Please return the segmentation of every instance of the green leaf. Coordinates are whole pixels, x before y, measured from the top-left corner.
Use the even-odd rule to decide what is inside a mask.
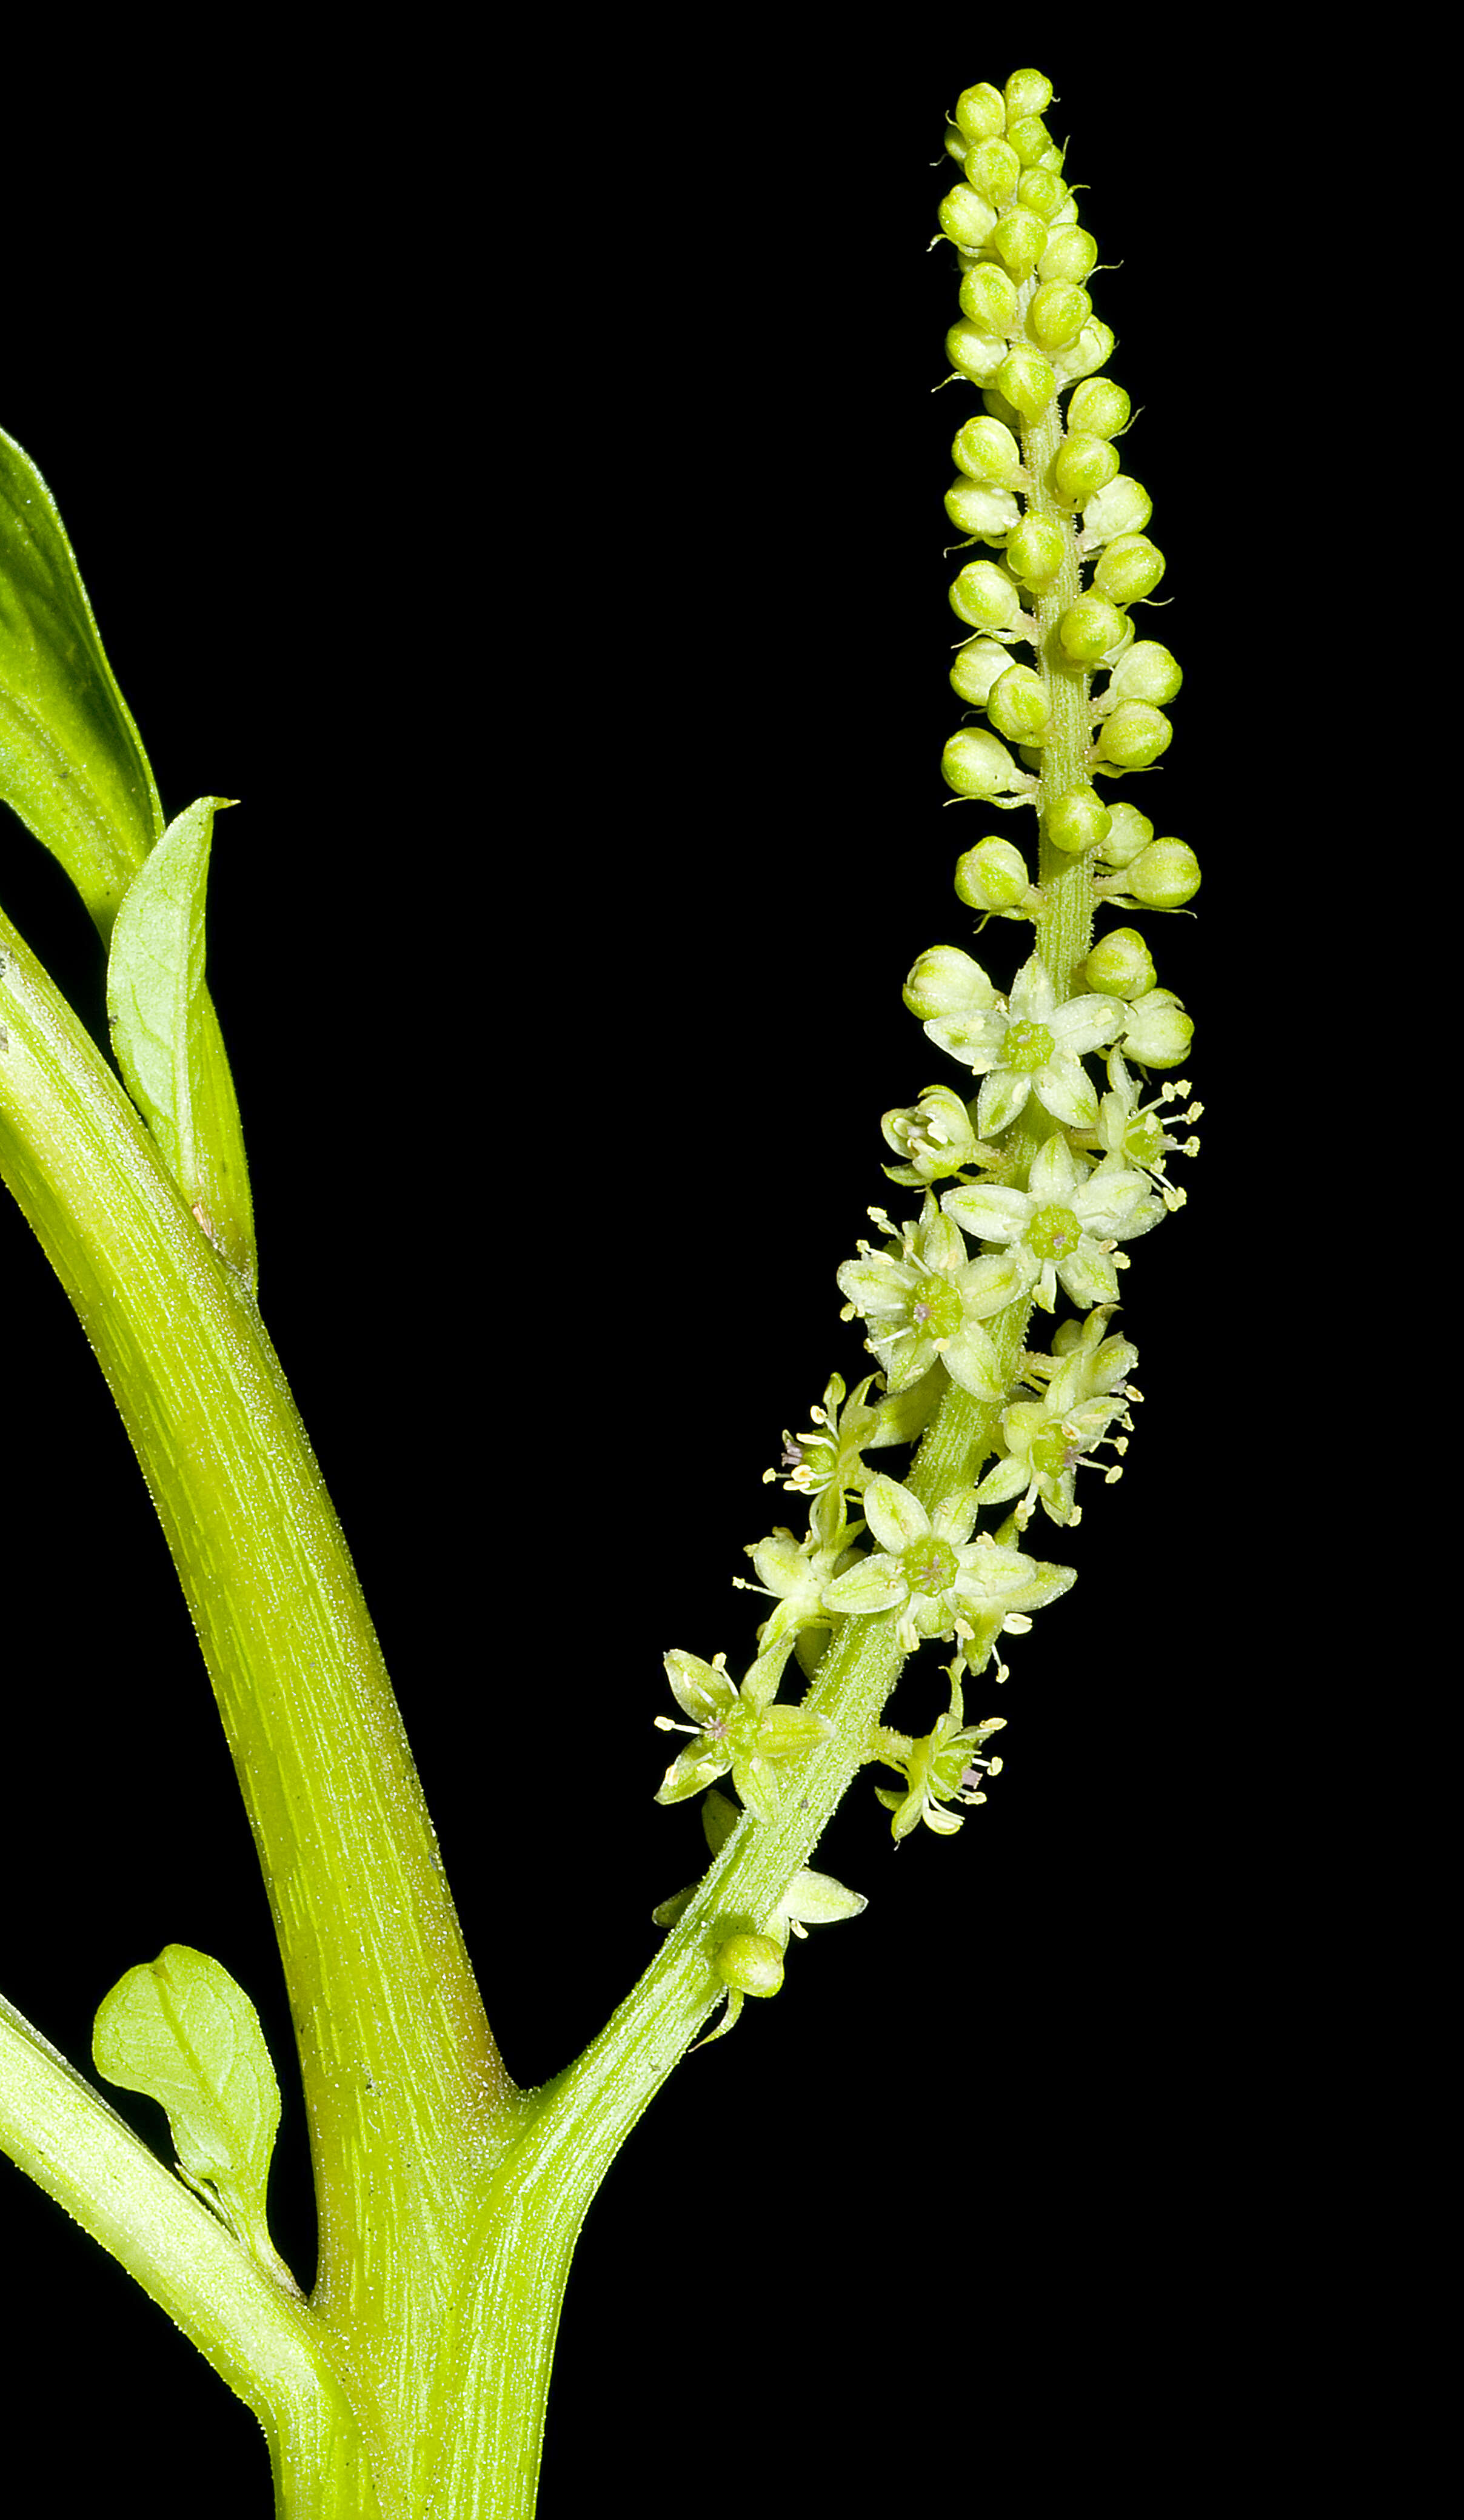
[[[163,827],[162,805],[138,732],[111,674],[78,569],[51,492],[23,450],[0,431],[0,794],[65,868],[106,939],[128,885]]]
[[[154,1961],[129,1969],[101,2004],[94,2025],[93,2055],[97,2070],[111,2082],[157,2100],[166,2110],[182,2179],[219,2213],[262,2268],[297,2290],[269,2239],[266,2213],[267,2177],[281,2111],[279,2088],[256,2012],[248,1998],[216,1960],[187,1946],[171,1943]]]
[[[163,809],[141,739],[110,667],[77,565],[51,492],[24,451],[0,430],[0,795],[66,871],[107,942],[129,889],[164,831]],[[217,1248],[252,1287],[256,1271],[252,1209],[237,1104],[216,1015],[204,991],[196,1010],[192,1101],[199,1188],[188,1192],[190,1205],[201,1204]]]
[[[113,925],[107,976],[108,1009],[113,1047],[127,1089],[147,1121],[162,1160],[203,1229],[232,1261],[253,1278],[252,1211],[238,1110],[221,1041],[208,1031],[211,1012],[204,986],[206,888],[214,812],[233,800],[201,797],[168,826],[128,889]]]

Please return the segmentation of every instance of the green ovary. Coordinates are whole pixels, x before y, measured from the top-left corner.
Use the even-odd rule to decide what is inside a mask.
[[[1043,1428],[1030,1447],[1030,1462],[1035,1472],[1056,1476],[1069,1466],[1067,1430],[1059,1423]]]
[[[1007,1029],[1003,1046],[1001,1063],[1006,1068],[1020,1074],[1035,1074],[1051,1058],[1055,1047],[1052,1034],[1044,1024],[1030,1018],[1011,1022]]]
[[[1060,1204],[1052,1203],[1039,1207],[1032,1217],[1024,1237],[1028,1249],[1041,1261],[1060,1261],[1076,1249],[1083,1230],[1072,1210]]]
[[[954,1548],[935,1534],[929,1534],[906,1550],[901,1560],[902,1570],[912,1594],[939,1595],[948,1590],[958,1572],[958,1563]]]
[[[951,1281],[932,1274],[919,1288],[912,1305],[912,1318],[917,1328],[937,1339],[950,1340],[960,1330],[963,1317],[959,1293]]]

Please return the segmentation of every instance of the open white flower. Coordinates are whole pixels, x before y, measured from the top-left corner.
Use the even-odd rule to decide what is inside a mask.
[[[1068,1590],[1076,1577],[1073,1569],[1034,1561],[1016,1551],[999,1548],[987,1536],[971,1541],[978,1507],[972,1489],[954,1490],[929,1514],[909,1489],[882,1473],[871,1480],[864,1499],[868,1530],[880,1547],[823,1587],[824,1606],[844,1612],[868,1613],[900,1608],[899,1641],[908,1652],[924,1637],[957,1638],[969,1668],[980,1672],[1007,1620],[1048,1602]]]
[[[939,1013],[923,1024],[928,1037],[984,1078],[978,1101],[976,1128],[983,1140],[995,1136],[1021,1113],[1033,1092],[1047,1110],[1068,1126],[1092,1128],[1098,1120],[1097,1089],[1081,1064],[1081,1056],[1113,1039],[1126,1021],[1126,1009],[1111,998],[1093,992],[1057,1005],[1055,990],[1035,954],[1016,975],[1006,1011],[998,1006]]]
[[[1165,1212],[1144,1176],[1110,1156],[1089,1171],[1059,1133],[1051,1135],[1034,1156],[1026,1192],[995,1185],[971,1185],[946,1193],[940,1204],[963,1229],[986,1241],[1008,1245],[1025,1262],[1038,1305],[1052,1312],[1059,1281],[1073,1301],[1086,1308],[1118,1300],[1118,1279],[1111,1246],[1148,1231]]]

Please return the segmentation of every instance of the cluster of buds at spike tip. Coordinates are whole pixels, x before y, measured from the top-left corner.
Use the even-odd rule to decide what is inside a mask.
[[[956,797],[1006,809],[1033,803],[1049,849],[1092,859],[1097,893],[1121,906],[1176,911],[1193,896],[1201,878],[1192,849],[1106,800],[1096,785],[1152,768],[1172,741],[1168,707],[1180,690],[1181,668],[1163,642],[1136,635],[1132,610],[1156,594],[1166,562],[1148,534],[1152,504],[1141,482],[1124,469],[1119,443],[1132,419],[1129,393],[1105,372],[1116,342],[1087,292],[1099,257],[1046,119],[1052,85],[1037,68],[1020,68],[1000,90],[984,82],[963,91],[949,121],[946,146],[961,174],[938,207],[941,231],[958,255],[960,314],[946,338],[951,377],[978,387],[984,408],[961,423],[952,448],[956,471],[945,506],[965,557],[949,594],[964,632],[950,678],[956,695],[988,723],[963,723],[945,745],[942,774]],[[1043,897],[1016,843],[989,836],[960,858],[956,893],[987,919],[1038,918]],[[1074,726],[1076,710],[1087,750],[1077,783],[1069,745],[1059,781],[1047,769],[1055,730]],[[1176,1038],[1173,1024],[1154,1033],[1160,1047]]]

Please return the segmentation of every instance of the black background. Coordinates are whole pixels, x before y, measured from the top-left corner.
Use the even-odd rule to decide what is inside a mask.
[[[974,398],[939,381],[955,275],[934,233],[943,109],[1016,58],[915,25],[860,42],[677,43],[506,63],[466,96],[466,59],[234,65],[144,147],[74,143],[64,218],[33,200],[9,321],[0,418],[50,480],[171,814],[200,791],[239,797],[215,840],[209,962],[252,1155],[264,1310],[358,1556],[507,2061],[529,2084],[575,2052],[654,1948],[649,1907],[699,1868],[694,1814],[656,1810],[663,1648],[751,1650],[740,1549],[791,1507],[758,1480],[833,1368],[861,1371],[832,1282],[883,1184],[877,1115],[938,1075],[898,985],[926,943],[969,941],[948,867],[996,819],[945,803],[949,441]],[[922,1834],[895,1855],[867,1783],[853,1791],[819,1859],[869,1896],[868,1913],[797,1949],[783,1997],[672,2079],[591,2210],[564,2315],[542,2493],[549,2520],[621,2486],[652,2512],[760,2489],[776,2507],[994,2479],[1042,2503],[1121,2472],[1138,2508],[1215,2471],[1221,2409],[1254,2370],[1226,2305],[1258,2243],[1252,2197],[1284,1998],[1255,1918],[1257,1875],[1282,1876],[1248,1712],[1279,1675],[1230,1450],[1276,1328],[1235,1255],[1288,796],[1274,716],[1244,678],[1246,608],[1264,588],[1266,381],[1288,338],[1246,224],[1305,70],[1271,54],[1266,88],[1208,76],[1140,19],[1119,37],[1043,47],[1106,270],[1092,284],[1139,417],[1124,455],[1152,492],[1171,606],[1149,621],[1187,669],[1163,770],[1124,790],[1202,856],[1201,918],[1147,922],[1163,979],[1193,1005],[1206,1143],[1185,1213],[1136,1252],[1124,1318],[1147,1397],[1124,1484],[1093,1488],[1072,1553],[1082,1579],[967,1709],[1006,1714],[1005,1773],[954,1844]],[[280,2243],[303,2275],[312,2248],[307,2168],[275,1948],[222,1738],[153,1513],[83,1339],[16,1217],[1,1237],[8,1827],[1,1871],[5,1993],[78,2063],[102,1994],[170,1938],[214,1952],[255,1996],[288,2088],[275,2197]],[[7,2266],[31,2288],[20,2403],[53,2410],[77,2509],[117,2477],[116,2421],[227,2445],[208,2508],[261,2514],[268,2467],[253,2422],[119,2272],[6,2170]],[[59,873],[7,818],[0,899],[94,1022],[101,956]],[[200,2508],[183,2454],[151,2509]],[[1294,2278],[1285,2226],[1263,2242],[1272,2289]],[[934,1671],[897,1701],[920,1730],[936,1712]],[[994,925],[978,950],[1005,980],[1018,932]]]

